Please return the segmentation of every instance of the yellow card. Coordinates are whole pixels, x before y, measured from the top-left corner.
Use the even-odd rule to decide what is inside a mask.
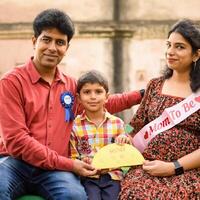
[[[93,166],[98,169],[111,169],[123,167],[128,166],[140,165],[143,164],[144,158],[140,152],[134,147],[133,146],[128,144],[120,145],[114,143],[105,146],[98,151],[94,156],[92,163]]]

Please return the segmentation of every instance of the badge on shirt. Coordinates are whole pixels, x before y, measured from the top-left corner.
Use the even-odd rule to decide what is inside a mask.
[[[74,114],[72,110],[72,107],[74,103],[74,97],[71,92],[63,92],[60,97],[60,100],[62,105],[65,109],[65,121],[69,122],[69,121],[74,119]]]

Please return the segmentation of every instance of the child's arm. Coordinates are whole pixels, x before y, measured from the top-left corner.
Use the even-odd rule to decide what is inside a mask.
[[[74,130],[72,130],[70,138],[70,142],[69,149],[70,149],[69,154],[70,158],[74,160],[77,159],[81,160],[86,163],[89,164],[91,164],[92,163],[92,159],[89,157],[85,157],[81,156],[81,155],[78,150],[78,137],[77,139],[76,134]]]
[[[120,145],[122,145],[126,143],[129,144],[131,144],[131,137],[127,134],[126,133],[124,123],[121,119],[117,119],[119,120],[117,123],[117,131],[118,133],[117,138],[116,136],[114,142]]]
[[[74,160],[76,159],[80,159],[80,155],[77,148],[78,142],[78,140],[73,130],[72,130],[70,138],[69,147],[69,157]]]

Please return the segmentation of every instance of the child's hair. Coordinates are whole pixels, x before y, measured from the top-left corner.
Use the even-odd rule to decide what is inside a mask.
[[[43,30],[51,28],[55,28],[59,30],[62,33],[68,36],[68,42],[70,41],[74,34],[74,25],[72,21],[68,15],[64,12],[60,10],[54,8],[52,9],[48,9],[43,11],[37,15],[33,22],[33,25],[34,35],[36,38],[40,35]]]
[[[80,93],[80,91],[85,84],[89,83],[93,84],[96,83],[100,84],[105,90],[107,94],[109,90],[108,86],[108,82],[107,80],[99,71],[95,70],[90,70],[92,71],[89,71],[80,76],[79,80],[78,78],[77,87],[77,93]]]

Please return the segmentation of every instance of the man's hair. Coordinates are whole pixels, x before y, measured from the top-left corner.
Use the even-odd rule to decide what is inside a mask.
[[[38,14],[34,20],[33,23],[34,36],[37,38],[41,33],[43,30],[51,28],[55,28],[59,30],[62,33],[68,36],[68,42],[70,41],[74,34],[74,25],[72,21],[68,15],[62,11],[57,9],[47,9]]]
[[[92,71],[89,71],[85,73],[81,76],[80,77],[78,80],[77,85],[77,93],[80,93],[80,91],[85,84],[89,83],[93,84],[97,83],[103,87],[105,90],[107,94],[109,90],[108,86],[108,82],[107,80],[99,71],[95,70],[90,70]]]

